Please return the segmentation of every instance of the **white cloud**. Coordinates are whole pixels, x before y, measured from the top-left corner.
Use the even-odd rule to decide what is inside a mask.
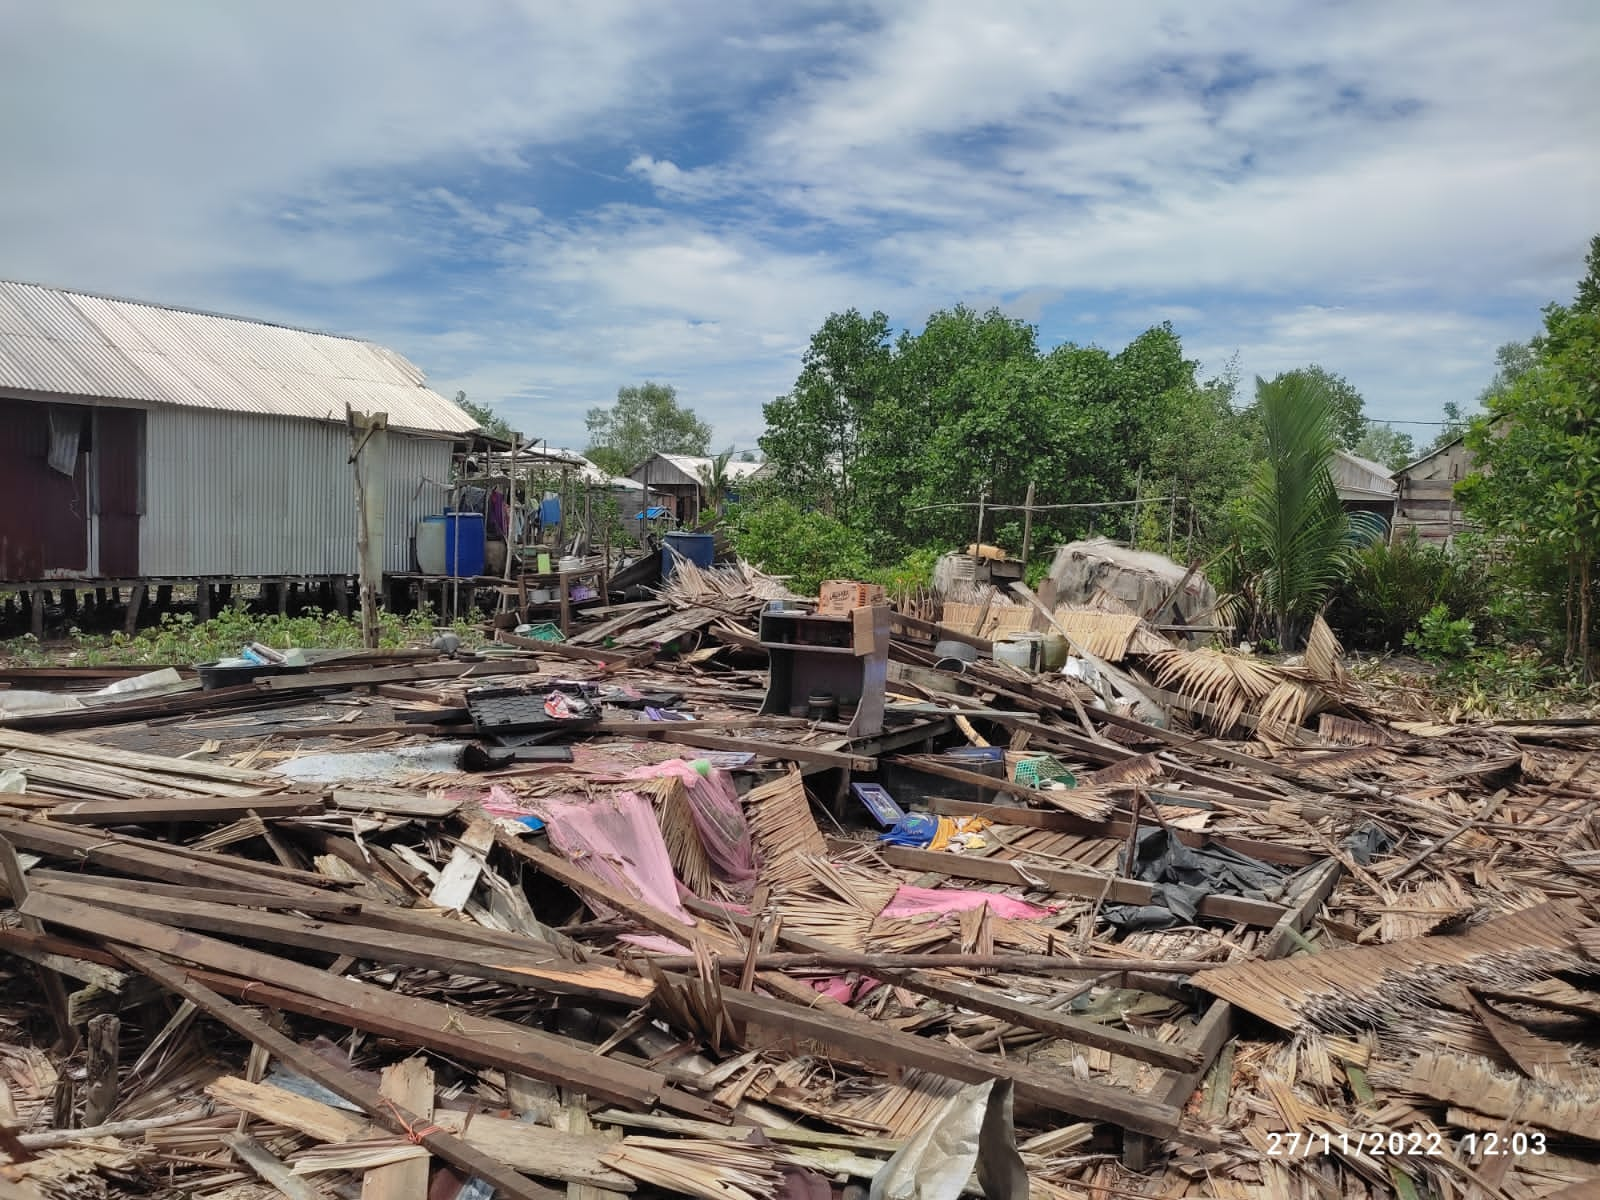
[[[1432,417],[1443,399],[1470,399],[1490,372],[1493,345],[1532,332],[1540,303],[1570,293],[1588,236],[1600,228],[1600,119],[1592,102],[1593,9],[1581,0],[1302,4],[1239,0],[1207,5],[933,0],[737,9],[704,0],[664,7],[608,0],[579,7],[472,0],[448,7],[306,0],[43,5],[0,0],[1,273],[378,335],[421,363],[443,388],[504,405],[529,431],[580,444],[583,410],[642,377],[664,378],[742,447],[760,430],[759,404],[791,382],[808,335],[831,310],[882,308],[903,323],[961,300],[1000,307],[1065,335],[1111,341],[1167,318],[1209,364],[1238,349],[1247,376],[1315,360],[1344,373],[1397,416]]]

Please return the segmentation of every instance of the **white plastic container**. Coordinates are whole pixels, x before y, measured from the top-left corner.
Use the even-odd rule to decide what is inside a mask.
[[[416,527],[416,558],[419,572],[425,575],[441,576],[446,573],[446,518],[442,516],[423,517]]]
[[[1043,637],[1036,633],[1012,633],[993,642],[993,660],[999,663],[1005,663],[1036,674],[1040,669],[1043,656]]]

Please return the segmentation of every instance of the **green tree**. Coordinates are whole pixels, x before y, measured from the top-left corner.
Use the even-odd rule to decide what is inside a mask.
[[[616,475],[625,475],[655,453],[667,453],[706,456],[713,430],[690,409],[679,404],[674,386],[647,381],[642,385],[619,388],[615,406],[590,408],[585,419],[591,442],[584,455],[602,469]]]
[[[458,390],[454,400],[455,404],[475,420],[480,430],[487,435],[509,442],[512,438],[513,431],[507,420],[495,412],[491,406],[470,401],[465,390]]]
[[[1349,449],[1360,441],[1367,427],[1367,421],[1364,414],[1364,400],[1359,391],[1342,376],[1316,364],[1281,373],[1272,380],[1273,384],[1300,381],[1313,386],[1325,396],[1331,411],[1332,434],[1337,447]]]
[[[1600,237],[1594,238],[1574,305],[1550,304],[1544,311],[1544,332],[1532,342],[1533,361],[1508,388],[1490,397],[1487,414],[1474,420],[1466,436],[1478,469],[1457,488],[1468,514],[1510,559],[1514,580],[1563,616],[1565,659],[1580,665],[1586,678],[1593,678],[1593,609],[1597,576],[1600,572]]]
[[[976,502],[981,490],[1010,503],[1022,503],[1023,491],[1014,491],[1016,473],[986,480],[981,470],[958,470],[962,457],[991,462],[996,457],[981,444],[969,445],[944,430],[966,422],[968,434],[978,437],[974,422],[1005,438],[1008,433],[999,425],[972,414],[974,407],[999,404],[1019,411],[1027,405],[1012,391],[1026,385],[1037,403],[1037,390],[1025,368],[1039,362],[1034,328],[994,309],[981,314],[964,306],[932,314],[921,333],[904,332],[895,343],[892,376],[879,401],[864,414],[857,463],[852,523],[865,534],[878,561],[888,562],[931,541],[962,545],[972,537],[976,518],[960,509],[917,510],[925,503]],[[1018,466],[1045,454],[1043,447],[1024,447]],[[935,495],[927,480],[941,477],[944,489]]]
[[[1297,642],[1340,578],[1346,558],[1347,520],[1339,501],[1331,470],[1342,413],[1337,395],[1313,372],[1292,372],[1267,382],[1257,378],[1256,409],[1261,420],[1265,453],[1243,498],[1243,517],[1247,534],[1247,554],[1260,566],[1256,589],[1264,609],[1274,622],[1276,639],[1285,650]]]
[[[834,578],[860,579],[868,572],[869,562],[865,541],[860,534],[829,514],[805,509],[780,496],[756,505],[739,504],[730,509],[730,537],[738,554],[769,573],[787,577],[791,590],[800,595],[815,594],[822,580]]]
[[[1398,470],[1413,461],[1417,457],[1414,441],[1410,434],[1396,430],[1386,423],[1370,423],[1352,451],[1355,455],[1386,466],[1392,471]]]
[[[730,490],[730,478],[727,469],[735,451],[731,448],[712,457],[710,463],[700,468],[699,475],[703,500],[702,508],[714,509],[719,515],[724,511],[725,503]]]
[[[1174,499],[1142,510],[1148,527],[1143,537],[1144,544],[1166,550],[1170,532],[1175,555],[1209,551],[1227,542],[1230,531],[1226,521],[1230,501],[1239,494],[1250,475],[1256,430],[1253,416],[1236,410],[1237,370],[1230,362],[1221,375],[1202,384],[1196,379],[1194,363],[1185,363],[1182,371],[1174,375],[1149,417],[1148,451],[1141,457],[1130,447],[1132,478],[1123,480],[1120,498],[1139,480],[1143,496],[1168,495]],[[1195,535],[1192,545],[1188,537],[1191,528]],[[1176,335],[1168,332],[1176,349]],[[1180,538],[1186,549],[1176,549]]]
[[[846,519],[851,515],[863,424],[868,414],[883,400],[893,358],[887,317],[879,311],[865,317],[856,309],[830,315],[812,338],[793,390],[763,406],[768,432],[759,440],[781,491],[807,504],[816,504]]]

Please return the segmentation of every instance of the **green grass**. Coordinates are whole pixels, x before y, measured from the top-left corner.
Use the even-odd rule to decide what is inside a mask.
[[[278,649],[356,649],[363,645],[359,620],[308,608],[296,615],[255,614],[233,607],[202,623],[187,613],[164,613],[159,624],[130,637],[120,632],[103,636],[73,632],[65,642],[41,643],[29,635],[0,642],[0,661],[19,666],[71,665],[184,665],[237,656],[244,645],[254,641]],[[409,615],[379,612],[379,647],[387,650],[428,643],[440,629],[431,610],[425,608]],[[482,640],[481,631],[474,625],[459,621],[450,627],[467,645]]]

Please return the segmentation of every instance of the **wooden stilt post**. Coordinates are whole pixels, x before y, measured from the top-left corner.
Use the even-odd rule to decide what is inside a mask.
[[[347,422],[352,442],[349,462],[354,468],[357,509],[357,545],[362,633],[364,647],[376,649],[378,642],[377,619],[378,592],[382,579],[385,538],[384,520],[387,485],[387,415],[383,413],[359,414],[347,407]]]
[[[33,589],[29,594],[30,616],[30,630],[35,639],[42,640],[44,633],[44,616],[46,604],[46,592],[42,589]]]
[[[146,593],[146,584],[137,584],[130,587],[125,618],[125,634],[130,637],[136,632],[140,613]]]
[[[1024,522],[1020,557],[1025,566],[1029,560],[1035,493],[1035,482],[1030,480],[1026,492],[1024,510]]]

